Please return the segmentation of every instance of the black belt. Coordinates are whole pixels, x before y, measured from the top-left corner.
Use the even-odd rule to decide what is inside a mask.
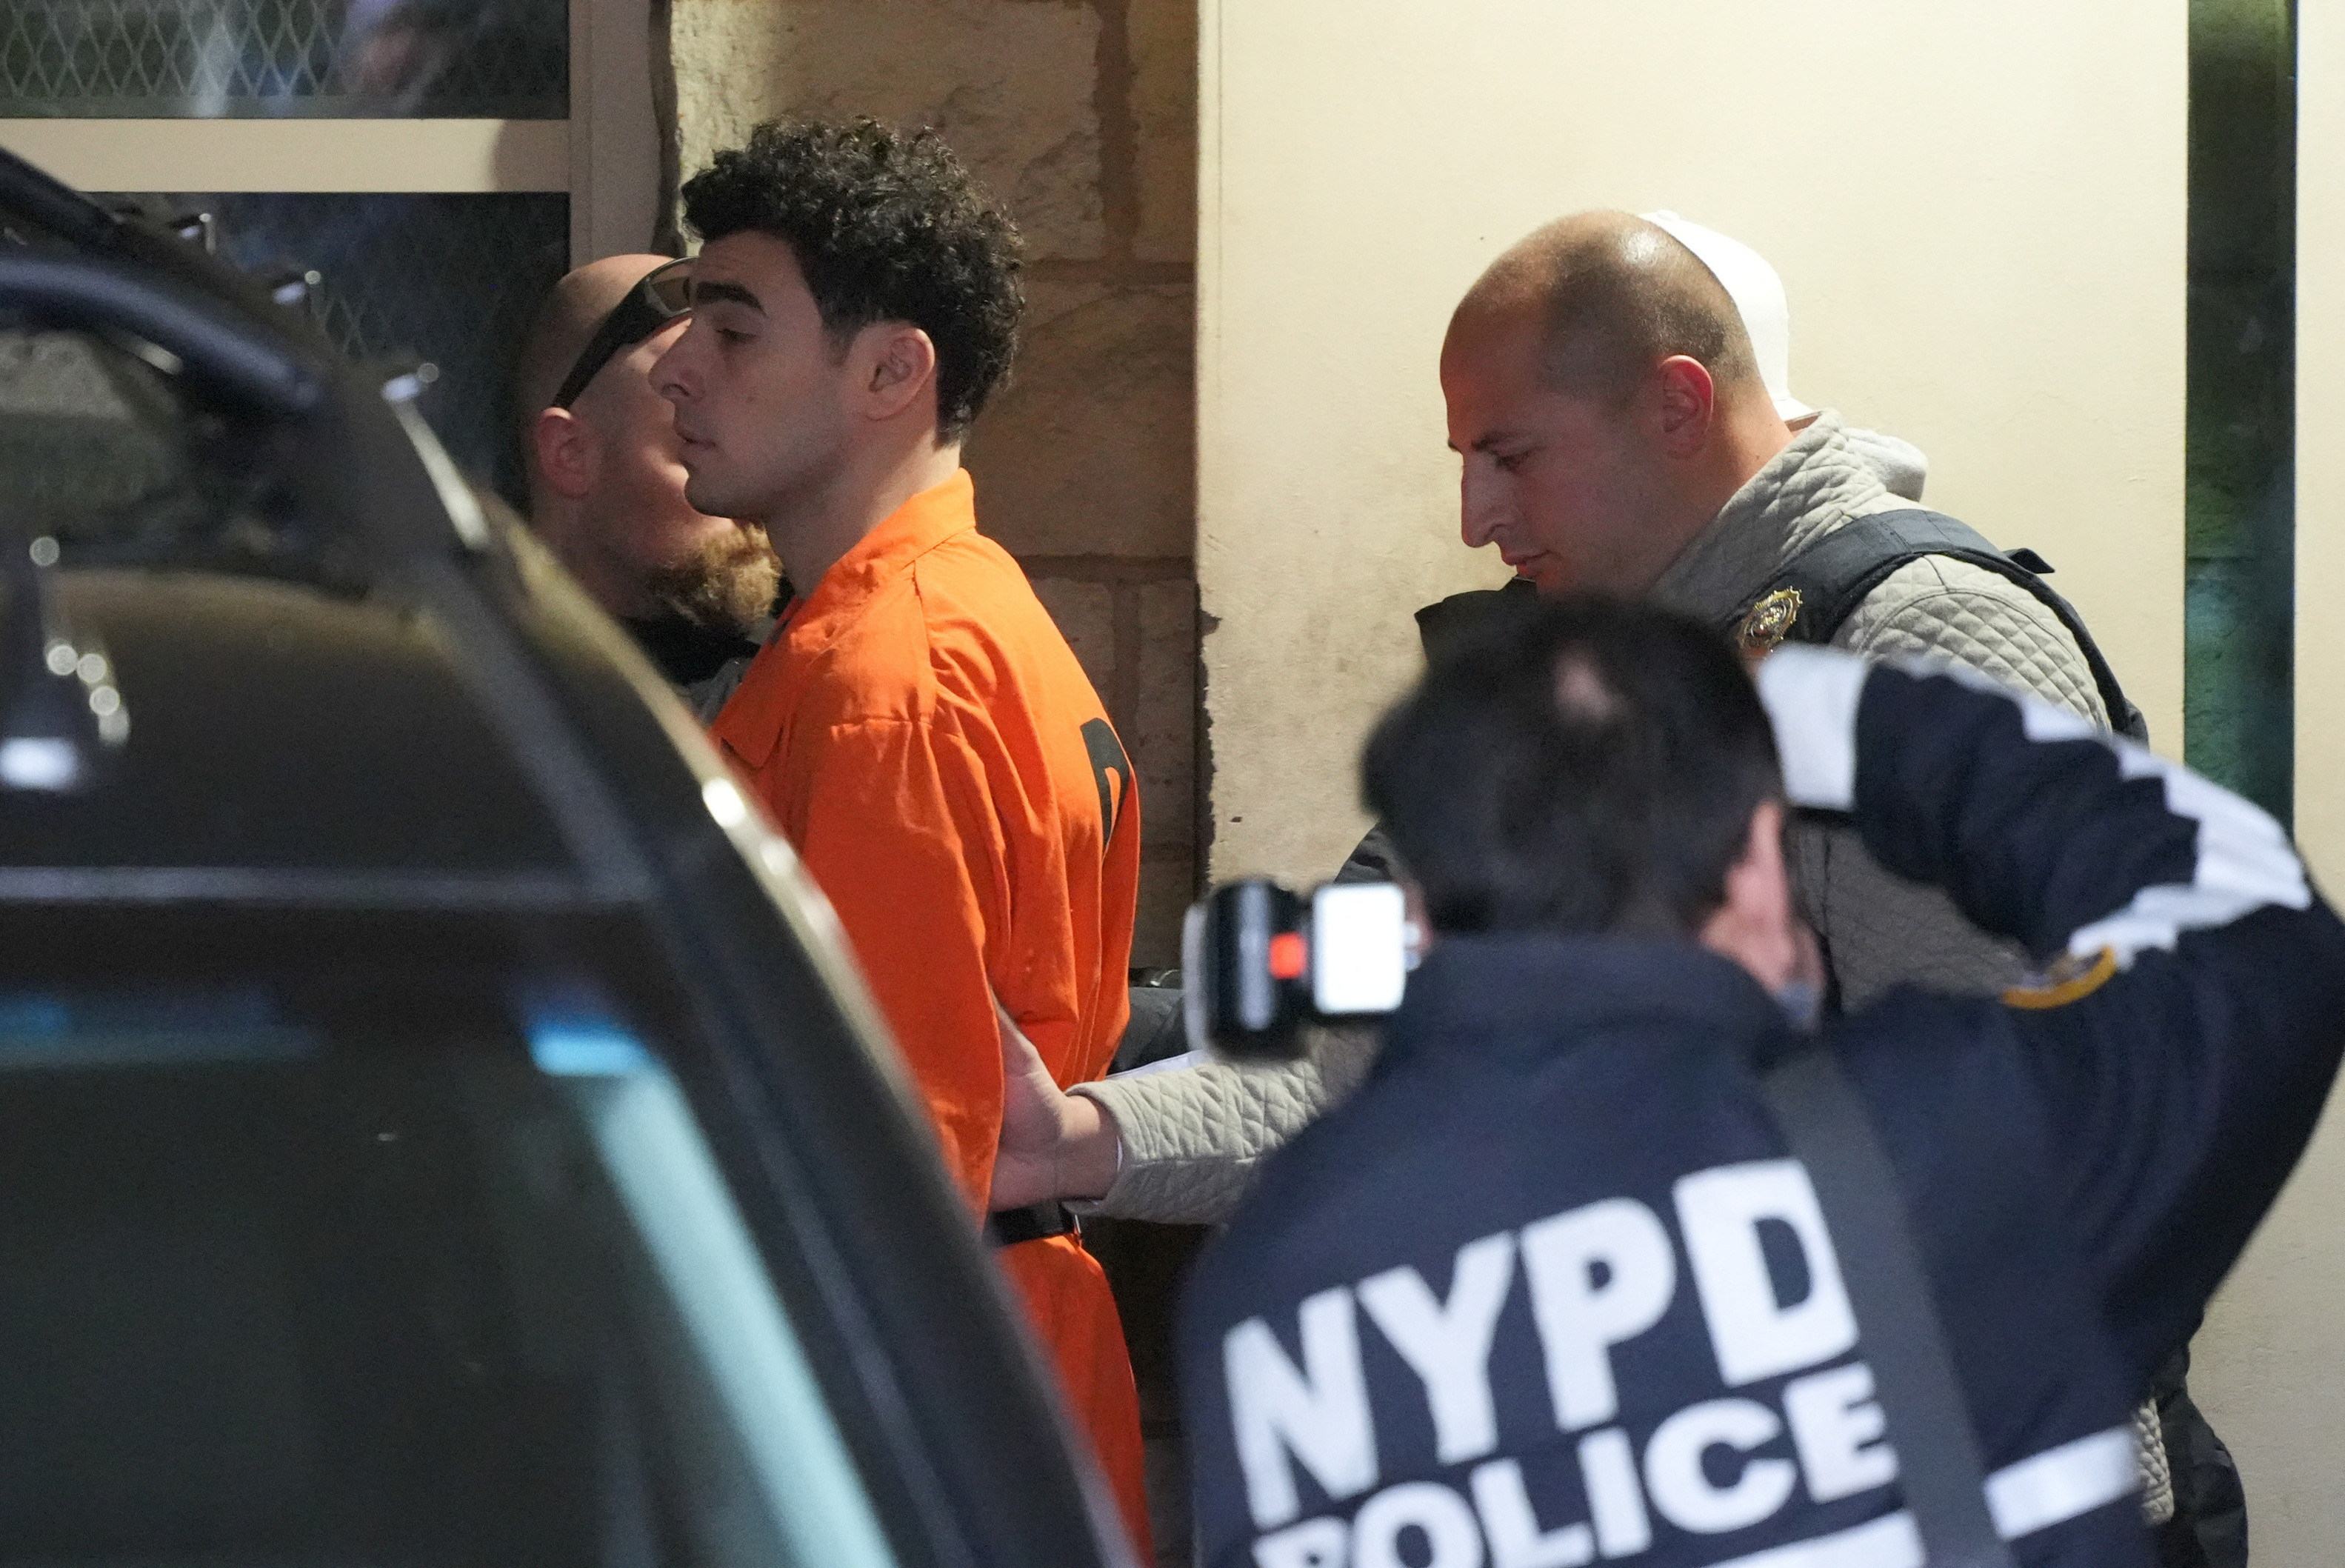
[[[1006,1247],[1061,1235],[1081,1233],[1077,1217],[1061,1203],[1047,1201],[1023,1207],[996,1212],[989,1217],[986,1228],[987,1237],[994,1247]]]

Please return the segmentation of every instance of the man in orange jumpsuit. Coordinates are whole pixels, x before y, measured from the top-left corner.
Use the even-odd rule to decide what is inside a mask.
[[[959,464],[963,434],[1010,363],[1022,300],[1017,233],[932,134],[905,137],[868,123],[767,125],[683,188],[685,216],[706,243],[694,268],[692,323],[651,371],[654,386],[672,402],[693,506],[763,524],[799,593],[712,728],[831,901],[929,1110],[949,1166],[978,1213],[986,1208],[1004,1097],[997,997],[1063,1085],[1101,1074],[1123,1027],[1141,832],[1131,768],[1091,684],[1010,555],[976,532],[971,482]],[[1056,1205],[999,1218],[993,1236],[1146,1557],[1146,1515],[1132,1378],[1105,1278]]]

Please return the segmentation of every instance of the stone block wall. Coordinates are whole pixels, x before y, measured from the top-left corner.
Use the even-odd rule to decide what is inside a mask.
[[[1194,565],[1193,376],[1196,109],[1196,0],[672,0],[670,21],[682,168],[687,177],[766,117],[870,115],[900,126],[932,125],[1008,204],[1027,238],[1029,313],[1013,381],[980,421],[969,450],[982,527],[1018,556],[1099,689],[1136,764],[1145,826],[1142,910],[1132,962],[1149,967],[1176,965],[1180,916],[1193,891],[1198,860],[1197,616]]]

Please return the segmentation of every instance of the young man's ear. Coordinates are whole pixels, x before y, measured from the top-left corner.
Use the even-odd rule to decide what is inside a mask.
[[[906,322],[881,322],[864,329],[858,347],[865,368],[858,379],[867,418],[886,421],[902,414],[933,389],[938,361],[935,346],[926,331]]]
[[[597,453],[588,428],[573,410],[549,407],[539,413],[531,430],[533,460],[544,484],[554,493],[571,500],[580,500],[591,491],[596,480]]]

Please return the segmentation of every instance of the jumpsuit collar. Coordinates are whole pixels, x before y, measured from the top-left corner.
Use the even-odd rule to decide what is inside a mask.
[[[843,555],[811,589],[790,604],[712,728],[711,735],[750,768],[762,768],[773,755],[812,666],[811,659],[838,640],[872,599],[931,549],[976,526],[973,482],[964,468],[941,484],[912,496]]]

